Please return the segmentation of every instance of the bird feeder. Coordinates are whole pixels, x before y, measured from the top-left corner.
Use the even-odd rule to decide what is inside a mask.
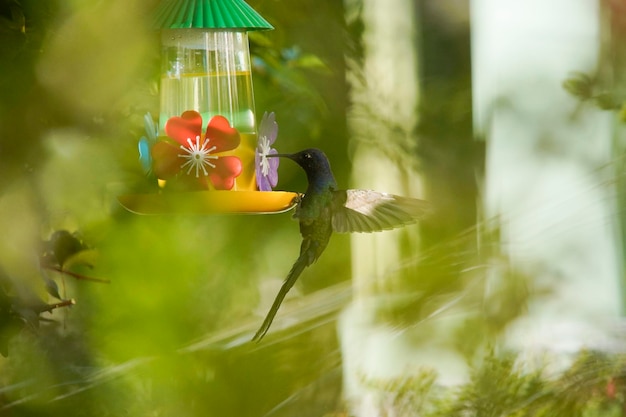
[[[163,144],[156,144],[151,151],[153,157],[163,157],[156,163],[158,171],[177,164],[187,174],[205,182],[207,190],[169,192],[167,184],[161,192],[150,195],[123,196],[118,199],[126,208],[137,213],[206,212],[279,212],[292,208],[295,193],[267,191],[258,191],[255,175],[255,154],[257,146],[257,131],[249,50],[248,31],[274,29],[271,25],[242,0],[163,0],[156,12],[156,25],[161,31],[162,48],[160,93],[159,136],[165,133],[179,142],[172,144],[186,152],[179,155],[180,160],[166,155],[171,149]],[[230,133],[229,127],[238,133],[237,146],[223,146]],[[209,137],[212,130],[224,135],[226,139]],[[222,176],[209,172],[221,169]]]

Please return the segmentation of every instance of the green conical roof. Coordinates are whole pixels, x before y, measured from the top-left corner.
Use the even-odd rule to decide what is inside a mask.
[[[161,29],[200,28],[224,28],[254,30],[266,30],[274,28],[243,0],[163,0],[158,8],[155,16],[157,27]]]

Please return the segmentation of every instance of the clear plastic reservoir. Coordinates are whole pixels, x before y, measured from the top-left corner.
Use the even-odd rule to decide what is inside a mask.
[[[239,156],[243,163],[243,171],[236,181],[236,190],[255,190],[254,165],[254,150],[256,146],[256,127],[248,39],[246,31],[205,29],[171,29],[162,31],[161,107],[159,123],[161,132],[167,120],[173,116],[180,116],[185,110],[196,110],[202,115],[204,128],[212,116],[221,115],[227,118],[233,127],[237,128],[242,136],[239,148],[229,153]]]

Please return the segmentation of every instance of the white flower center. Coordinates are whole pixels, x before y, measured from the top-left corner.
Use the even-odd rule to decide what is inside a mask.
[[[195,175],[198,179],[201,169],[204,176],[208,175],[207,167],[215,168],[215,165],[208,160],[213,159],[218,159],[218,156],[210,155],[210,153],[216,149],[216,145],[209,148],[208,149],[209,139],[203,142],[201,147],[200,144],[200,136],[196,136],[194,145],[190,137],[186,140],[190,147],[180,146],[180,148],[187,154],[179,154],[179,157],[187,159],[187,160],[182,166],[183,170],[186,166],[188,168],[186,174],[190,174],[195,167]]]
[[[259,145],[261,160],[260,159],[261,171],[263,176],[267,176],[269,173],[270,167],[267,155],[269,155],[270,149],[270,145],[269,141],[265,135],[260,137]]]

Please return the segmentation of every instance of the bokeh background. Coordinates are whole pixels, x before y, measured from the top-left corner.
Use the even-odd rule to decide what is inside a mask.
[[[275,31],[250,33],[256,112],[275,111],[280,128],[276,147],[283,153],[318,146],[328,155],[340,186],[370,188],[430,200],[435,210],[417,226],[373,236],[335,235],[321,259],[305,272],[288,297],[268,336],[259,344],[249,343],[299,250],[300,236],[290,213],[257,216],[135,215],[120,207],[118,195],[152,189],[138,162],[137,141],[144,133],[143,115],[159,113],[160,34],[152,29],[152,13],[158,0],[0,0],[0,349],[0,416],[370,416],[623,415],[623,250],[624,49],[626,5],[622,0],[527,2],[484,0],[249,0],[249,4],[275,27]],[[80,244],[66,265],[73,273],[111,281],[106,283],[81,280],[39,266],[56,231],[69,231]],[[304,192],[307,180],[295,163],[282,162],[278,189]],[[75,299],[76,305],[45,311],[56,300],[49,292],[53,280],[62,299]]]

